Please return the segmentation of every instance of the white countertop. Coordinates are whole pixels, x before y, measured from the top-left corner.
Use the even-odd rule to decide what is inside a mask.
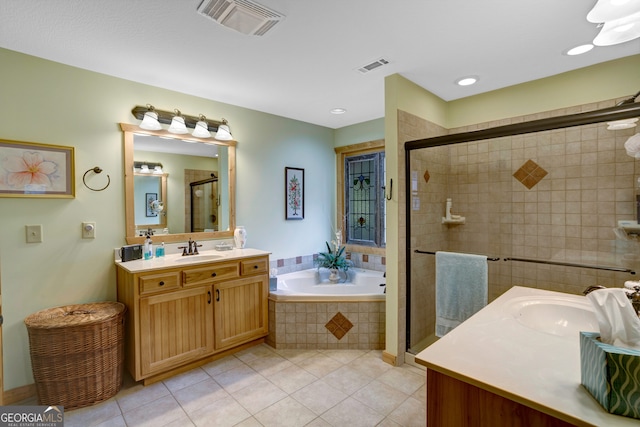
[[[168,268],[177,268],[206,263],[217,262],[240,259],[249,257],[270,255],[270,252],[256,249],[247,248],[243,249],[235,249],[224,251],[208,250],[202,251],[197,255],[182,256],[181,253],[173,254],[169,254],[159,258],[155,257],[148,260],[141,259],[124,262],[117,260],[116,264],[131,273],[136,273]]]
[[[417,355],[415,361],[429,368],[566,421],[585,426],[640,426],[640,420],[609,414],[581,384],[579,336],[561,337],[534,330],[520,323],[508,311],[507,306],[513,298],[547,296],[557,296],[574,299],[581,304],[587,299],[581,296],[515,286],[456,328]]]

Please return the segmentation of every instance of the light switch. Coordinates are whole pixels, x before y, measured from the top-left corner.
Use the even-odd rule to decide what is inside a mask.
[[[82,225],[82,238],[87,239],[93,239],[95,238],[96,226],[95,222],[83,222]]]
[[[26,243],[42,243],[43,239],[42,225],[26,225]]]

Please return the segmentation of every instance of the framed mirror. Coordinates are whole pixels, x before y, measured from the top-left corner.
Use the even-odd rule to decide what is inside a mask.
[[[144,232],[150,227],[154,232],[154,241],[170,243],[185,241],[189,239],[200,240],[232,237],[235,226],[235,141],[221,141],[197,138],[189,134],[177,135],[164,130],[154,131],[144,130],[135,125],[120,123],[124,136],[124,154],[126,242],[130,244],[144,242]]]

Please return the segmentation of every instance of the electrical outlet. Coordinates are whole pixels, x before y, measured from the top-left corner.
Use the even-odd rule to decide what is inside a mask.
[[[26,233],[26,243],[42,243],[43,239],[42,225],[25,225]]]
[[[82,225],[82,238],[85,239],[93,239],[97,236],[95,236],[96,230],[96,226],[95,222],[83,222]]]

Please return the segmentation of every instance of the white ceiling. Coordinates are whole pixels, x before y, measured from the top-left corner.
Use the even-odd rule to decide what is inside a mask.
[[[398,73],[445,100],[457,99],[627,56],[640,53],[640,39],[610,47],[597,47],[587,54],[572,57],[562,54],[569,48],[592,41],[598,32],[597,26],[586,21],[585,17],[597,0],[320,0],[256,0],[287,17],[264,36],[247,36],[220,25],[196,12],[201,0],[0,0],[0,47],[98,72],[239,106],[333,128],[379,118],[384,116],[384,76]],[[365,74],[355,70],[381,57],[390,60],[390,64]],[[204,113],[216,119],[224,116],[224,111],[202,112],[188,110],[188,106],[155,105],[162,109],[184,108],[186,115]],[[480,81],[472,87],[457,87],[454,80],[467,75],[479,75]],[[347,114],[333,115],[328,111],[337,107],[347,108]],[[141,99],[138,104],[153,103],[152,99]],[[640,90],[629,86],[630,95]]]

